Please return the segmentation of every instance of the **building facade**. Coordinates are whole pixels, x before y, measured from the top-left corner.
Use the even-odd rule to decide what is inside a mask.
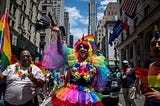
[[[102,20],[100,20],[99,24],[98,22],[96,37],[96,42],[98,45],[98,49],[101,50],[101,51],[106,58],[109,63],[110,66],[113,67],[117,64],[115,63],[120,59],[118,59],[116,54],[115,56],[115,52],[118,52],[116,51],[115,50],[114,44],[113,42],[113,46],[110,46],[108,42],[109,40],[110,33],[114,32],[113,31],[113,28],[117,19],[118,7],[118,3],[114,2],[110,2],[110,4],[109,2],[104,12],[104,15]]]
[[[66,38],[63,40],[65,40],[67,45],[69,45],[70,36],[69,33],[70,35],[70,30],[69,17],[69,13],[68,12],[64,12],[64,27],[66,35]]]
[[[22,50],[24,49],[28,49],[31,53],[35,61],[38,60],[40,55],[39,50],[39,44],[40,40],[39,33],[35,31],[35,24],[37,20],[40,13],[39,12],[40,0],[20,0],[18,1],[9,0],[5,1],[0,1],[1,2],[0,4],[1,8],[0,11],[0,16],[2,16],[7,8],[9,16],[9,22],[11,41],[11,46],[12,54],[16,56],[19,60],[19,55]]]
[[[47,19],[49,18],[48,16],[49,12],[55,24],[58,25],[57,22],[58,24],[58,19],[57,19],[53,10],[53,0],[41,0],[40,11],[41,9],[41,14],[42,14],[40,18],[39,16],[39,19],[43,18],[42,19],[50,20],[51,19]],[[56,34],[52,32],[51,31],[48,27],[47,29],[42,29],[38,31],[40,34],[40,52],[42,56],[43,54],[43,52],[46,46],[48,46],[55,38],[56,40]]]
[[[149,48],[150,42],[151,39],[154,32],[154,26],[157,25],[159,29],[160,27],[160,10],[159,12],[160,6],[160,1],[158,0],[139,0],[136,10],[135,14],[136,14],[134,18],[132,19],[131,19],[125,15],[124,11],[120,9],[120,16],[119,16],[122,20],[123,22],[127,22],[128,26],[129,24],[129,28],[127,31],[123,31],[121,35],[119,37],[120,41],[118,47],[118,48],[120,51],[120,59],[121,61],[125,59],[129,60],[129,61],[133,67],[149,68],[149,64],[152,59]],[[118,0],[119,5],[121,9],[121,7],[124,1],[125,0]]]
[[[53,10],[57,19],[57,23],[58,22],[57,24],[60,26],[64,26],[64,0],[52,0],[53,2]]]
[[[88,33],[91,34],[95,35],[96,31],[97,21],[97,0],[89,0],[89,20]]]

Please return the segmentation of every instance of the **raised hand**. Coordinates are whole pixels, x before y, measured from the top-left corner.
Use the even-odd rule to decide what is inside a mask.
[[[52,24],[50,24],[50,29],[55,32],[59,34],[60,34],[60,30],[59,27],[55,26],[52,26]]]

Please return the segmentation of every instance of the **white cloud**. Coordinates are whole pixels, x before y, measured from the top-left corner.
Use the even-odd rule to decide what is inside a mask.
[[[104,13],[103,12],[99,12],[98,11],[97,16],[98,21],[102,19],[104,15]]]
[[[106,8],[106,6],[107,6],[109,2],[117,2],[117,0],[100,0],[100,7],[99,5],[98,10],[101,11],[97,13],[98,19],[98,21],[102,19],[104,14],[104,12]]]
[[[117,2],[117,0],[103,0],[99,3],[102,5],[106,5],[110,2]]]
[[[65,7],[65,11],[68,12],[69,12],[70,29],[71,34],[74,35],[74,42],[78,40],[78,39],[82,37],[83,34],[86,35],[88,34],[88,16],[85,16],[80,13],[80,10],[76,9],[78,8],[74,6],[72,7]],[[109,2],[117,2],[117,0],[99,0],[100,2],[99,1],[100,5],[98,7],[98,11],[97,16],[98,20],[102,19],[104,14],[104,11],[106,7]],[[89,0],[76,0],[78,1],[89,2]],[[81,27],[84,26],[86,27]]]
[[[86,27],[85,29],[79,28],[71,28],[71,33],[74,37],[74,43],[80,38],[82,38],[83,34],[86,35],[88,34],[87,29]]]
[[[73,26],[77,24],[77,20],[78,20],[84,16],[80,15],[80,11],[77,10],[76,7],[65,7],[66,12],[69,12],[69,20],[71,24],[72,26],[73,24]]]
[[[69,12],[69,16],[70,26],[70,31],[73,36],[74,34],[74,42],[78,40],[78,39],[82,37],[83,33],[84,34],[86,35],[88,30],[86,27],[85,29],[80,27],[85,26],[89,25],[88,24],[88,16],[85,17],[81,15],[79,10],[75,7],[65,7],[65,11],[68,12]]]
[[[88,24],[88,18],[81,15],[79,10],[75,7],[65,7],[65,11],[68,12],[69,12],[69,18],[71,25],[71,27],[79,25],[79,23],[86,25]]]

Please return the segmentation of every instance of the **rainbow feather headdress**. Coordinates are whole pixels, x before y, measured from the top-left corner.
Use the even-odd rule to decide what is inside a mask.
[[[95,37],[91,34],[84,36],[83,34],[83,37],[76,42],[74,46],[74,47],[76,51],[76,53],[78,56],[77,52],[79,45],[82,44],[88,47],[88,55],[89,53],[88,57],[90,58],[92,55],[92,48],[96,46],[94,38]],[[76,57],[77,57],[77,56],[76,55]]]
[[[82,42],[85,46],[89,47],[89,49],[91,49],[96,46],[95,39],[94,41],[94,36],[91,34],[89,34],[85,36],[83,34],[83,37],[76,42],[74,48],[75,46],[75,50],[79,49],[77,48]],[[92,48],[90,48],[90,47],[91,47]]]
[[[93,47],[97,46],[96,45],[93,34],[89,34],[87,35],[82,37],[81,39],[82,39],[88,42],[88,44],[89,42],[92,47]]]

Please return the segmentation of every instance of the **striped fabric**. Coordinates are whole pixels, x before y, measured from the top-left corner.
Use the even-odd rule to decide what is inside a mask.
[[[0,49],[1,55],[2,67],[2,71],[6,69],[6,67],[10,64],[11,58],[12,53],[11,52],[10,35],[10,32],[8,22],[8,12],[5,12],[0,21]]]
[[[127,15],[132,18],[134,17],[137,4],[139,0],[124,0],[123,4],[122,5],[122,10],[124,10],[126,15]]]
[[[149,87],[151,87],[159,91],[160,91],[160,67],[157,67],[155,63],[153,63],[149,70],[148,77],[148,83]]]

